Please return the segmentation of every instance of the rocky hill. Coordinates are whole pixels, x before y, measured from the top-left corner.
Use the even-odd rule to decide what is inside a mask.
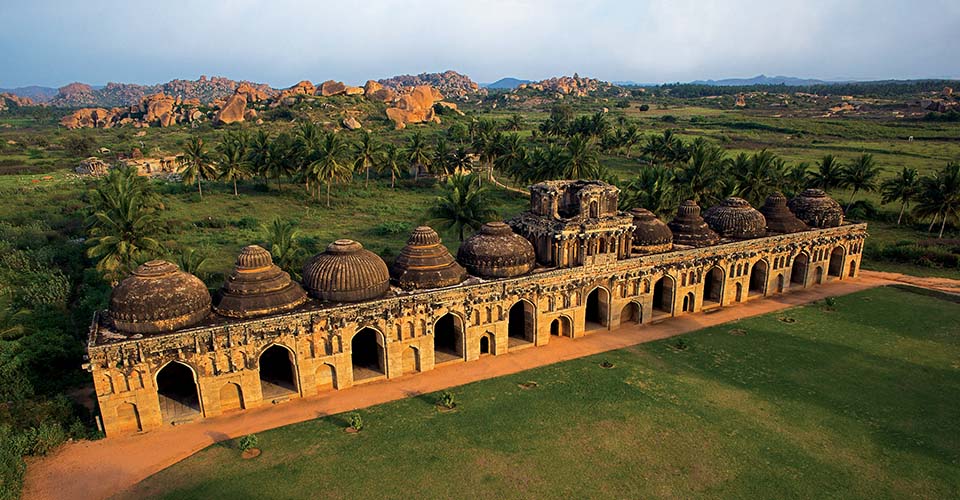
[[[58,90],[55,88],[39,86],[28,86],[9,89],[0,89],[0,94],[9,94],[21,97],[29,98],[35,103],[44,103],[50,100],[57,94]]]
[[[265,84],[232,80],[227,78],[202,76],[197,80],[173,80],[164,84],[150,85],[110,83],[100,89],[81,83],[73,83],[60,88],[57,94],[49,101],[49,105],[63,107],[77,107],[90,106],[107,107],[130,106],[138,105],[145,97],[161,93],[186,100],[196,99],[205,104],[220,99],[226,99],[235,94],[240,85],[245,85],[267,96],[272,96],[278,92]]]
[[[451,70],[440,73],[422,73],[418,75],[399,75],[391,78],[379,80],[379,84],[399,92],[403,93],[405,89],[410,89],[414,87],[427,85],[439,91],[449,98],[464,98],[473,94],[485,94],[486,90],[481,88],[478,84],[467,76]]]
[[[521,84],[516,88],[516,91],[530,90],[550,93],[562,95],[586,96],[599,91],[606,91],[613,90],[617,87],[611,83],[588,77],[581,77],[576,73],[572,76],[567,76],[555,77],[537,82]]]

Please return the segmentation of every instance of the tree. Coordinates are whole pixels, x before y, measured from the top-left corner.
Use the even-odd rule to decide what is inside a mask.
[[[872,192],[877,189],[877,182],[881,169],[875,163],[872,154],[863,154],[851,163],[843,167],[841,173],[841,187],[847,188],[853,190],[847,209],[851,207],[859,191]]]
[[[228,137],[217,146],[218,158],[216,164],[219,170],[219,179],[229,182],[232,182],[235,196],[238,196],[237,181],[249,177],[249,165],[247,159],[246,142],[238,137]]]
[[[595,178],[599,177],[600,170],[599,157],[592,143],[587,137],[581,136],[574,136],[567,144],[563,162],[563,174],[566,179],[572,179]]]
[[[449,175],[451,167],[451,160],[452,152],[451,152],[447,142],[443,137],[437,137],[431,162],[431,170],[442,179]]]
[[[429,148],[424,139],[422,134],[418,131],[412,135],[408,141],[405,151],[405,155],[408,165],[415,171],[415,178],[419,178],[420,169],[428,168],[430,161],[430,153]]]
[[[379,163],[379,172],[389,172],[391,177],[391,188],[395,188],[395,182],[397,177],[402,173],[401,162],[403,161],[402,152],[398,147],[390,143],[383,151],[383,155],[382,162]]]
[[[832,154],[826,154],[817,164],[817,169],[810,174],[811,179],[810,186],[826,190],[830,190],[840,186],[842,177],[842,168],[838,160]]]
[[[691,153],[687,146],[679,137],[675,136],[672,130],[669,129],[664,131],[662,135],[658,136],[654,135],[649,137],[642,151],[646,155],[650,157],[656,162],[661,162],[670,165],[674,165],[685,162],[689,159]]]
[[[360,142],[353,144],[354,154],[354,166],[357,171],[365,173],[365,180],[364,187],[368,188],[371,167],[377,164],[381,151],[381,147],[372,136],[368,130],[364,130],[360,137]]]
[[[194,275],[202,279],[205,273],[204,269],[208,260],[206,254],[191,247],[188,247],[183,249],[177,257],[177,262],[181,270]]]
[[[926,177],[922,179],[921,197],[914,210],[918,217],[933,217],[928,232],[932,229],[938,218],[941,222],[939,235],[941,239],[948,219],[957,220],[960,216],[960,163],[949,162],[942,170],[937,172],[931,177]]]
[[[807,162],[800,162],[790,167],[786,172],[783,179],[782,188],[784,194],[789,197],[793,197],[805,189],[809,181],[809,166]]]
[[[508,119],[506,123],[506,129],[515,132],[520,131],[523,127],[523,117],[518,113],[513,113]]]
[[[690,149],[690,157],[684,166],[675,172],[674,185],[683,190],[679,193],[685,198],[693,199],[701,203],[711,203],[724,194],[724,170],[728,161],[722,148],[708,143],[701,138],[693,142]]]
[[[290,176],[294,174],[296,168],[300,167],[301,171],[305,166],[302,162],[300,149],[297,139],[287,133],[280,133],[270,144],[268,159],[268,166],[266,170],[269,176],[274,177],[277,181],[279,190],[281,187],[281,178],[284,176]]]
[[[640,170],[636,178],[628,182],[623,188],[623,195],[621,199],[621,208],[627,210],[637,207],[643,207],[658,215],[663,215],[675,208],[675,203],[673,185],[673,177],[670,170],[661,166],[644,166]]]
[[[266,241],[266,246],[270,251],[273,261],[283,270],[298,278],[300,273],[299,265],[304,251],[299,240],[300,234],[295,221],[285,221],[277,217],[268,225],[261,225]]]
[[[326,187],[326,206],[330,209],[330,191],[332,184],[338,183],[351,177],[352,170],[343,159],[347,148],[338,135],[332,132],[326,132],[313,152],[312,160],[307,167],[304,176],[318,185],[322,182]]]
[[[755,206],[759,206],[764,200],[767,194],[774,190],[778,189],[782,182],[783,173],[783,163],[773,153],[764,149],[749,156],[744,153],[738,154],[732,161],[729,170],[738,184],[737,192],[739,196],[746,199]]]
[[[8,341],[17,339],[28,333],[29,329],[26,323],[32,313],[29,309],[14,307],[9,294],[4,293],[0,295],[0,340]]]
[[[247,149],[247,162],[249,166],[254,174],[261,177],[265,182],[269,174],[270,158],[270,146],[271,140],[269,134],[265,130],[260,129],[250,142]]]
[[[888,179],[881,184],[881,202],[884,204],[894,202],[901,202],[901,207],[898,216],[897,225],[901,224],[904,212],[909,205],[921,192],[922,185],[920,176],[917,170],[912,168],[904,167],[901,171],[892,178]]]
[[[177,161],[180,167],[180,173],[185,184],[191,184],[196,181],[201,201],[202,199],[202,190],[201,181],[211,179],[215,177],[216,173],[213,159],[209,153],[205,150],[203,140],[198,136],[193,136],[188,141],[181,155],[177,156]]]
[[[476,230],[484,223],[498,216],[495,210],[491,209],[485,199],[486,189],[479,186],[475,175],[454,174],[446,181],[446,191],[443,196],[437,198],[430,212],[433,218],[430,224],[438,224],[447,228],[456,228],[461,243],[464,239],[464,232],[466,228]]]
[[[135,168],[119,168],[113,170],[100,182],[91,195],[93,212],[89,219],[87,256],[99,259],[96,268],[109,280],[118,281],[120,277],[130,272],[139,261],[153,256],[159,253],[161,246],[155,236],[160,225],[157,214],[162,205],[146,179],[139,176]]]

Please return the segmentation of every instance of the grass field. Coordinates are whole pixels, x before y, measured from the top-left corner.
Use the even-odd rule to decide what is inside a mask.
[[[831,306],[819,303],[684,335],[687,348],[679,350],[673,338],[459,387],[453,390],[460,405],[454,413],[437,413],[432,394],[361,410],[366,428],[356,436],[343,433],[347,416],[333,416],[260,433],[261,458],[243,461],[233,443],[218,444],[144,481],[125,497],[200,498],[586,498],[715,497],[732,498],[954,498],[960,495],[960,421],[957,410],[960,393],[960,305],[920,292],[885,287],[838,298]],[[604,359],[615,364],[610,370],[599,366]],[[525,382],[536,382],[536,388],[521,388]]]

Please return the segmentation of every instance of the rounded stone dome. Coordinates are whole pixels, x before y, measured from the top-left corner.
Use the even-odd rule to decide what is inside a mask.
[[[843,210],[839,203],[829,196],[821,189],[806,189],[788,202],[787,206],[795,215],[799,219],[811,227],[825,228],[830,227],[837,227],[843,223]]]
[[[373,299],[381,296],[389,290],[389,272],[385,263],[380,257],[366,249],[358,242],[347,239],[339,239],[330,244],[323,253],[318,254],[306,262],[303,269],[303,282],[310,294],[322,300],[334,302],[355,302]]]
[[[441,238],[435,230],[427,226],[418,226],[411,234],[406,245],[401,251],[390,270],[391,277],[396,284],[405,290],[437,288],[455,285],[466,279],[466,271],[453,257],[447,249],[442,245]]]
[[[738,239],[748,239],[762,237],[766,234],[766,221],[763,215],[757,210],[753,208],[747,200],[737,197],[729,197],[719,205],[710,208],[704,213],[703,218],[712,229],[725,238]]]
[[[767,229],[769,232],[782,234],[803,231],[808,229],[807,225],[793,214],[787,207],[787,199],[781,192],[775,192],[766,198],[764,205],[760,210],[766,219]]]
[[[191,274],[181,271],[177,265],[170,262],[159,260],[153,260],[139,266],[131,275],[123,280],[112,290],[109,305],[109,313],[114,325],[118,330],[129,333],[149,334],[171,331],[195,325],[208,316],[211,306],[211,296],[205,284],[199,279]]]
[[[288,311],[307,301],[306,293],[300,285],[291,279],[289,275],[273,263],[271,253],[257,245],[250,245],[243,248],[237,259],[234,270],[225,282],[217,296],[217,302],[213,309],[219,314],[230,317],[247,318]]]
[[[532,244],[521,236],[514,233],[510,226],[503,222],[491,222],[483,225],[480,231],[465,240],[458,250],[457,259],[467,270],[471,274],[485,278],[501,278],[518,276],[530,272],[535,264],[535,253]]]
[[[639,253],[651,253],[668,251],[672,248],[673,240],[673,234],[668,225],[655,216],[656,215],[644,208],[634,208],[630,212],[633,218],[633,223],[635,227],[633,234],[633,250]]]
[[[700,206],[693,200],[687,200],[680,204],[676,217],[668,225],[674,236],[674,244],[697,247],[719,244],[720,236],[710,228],[700,215]]]

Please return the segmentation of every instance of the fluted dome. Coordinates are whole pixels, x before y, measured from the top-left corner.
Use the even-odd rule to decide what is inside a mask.
[[[673,240],[673,234],[668,225],[656,217],[655,214],[644,208],[634,208],[629,212],[633,217],[633,223],[635,227],[633,234],[633,248],[635,252],[642,253],[651,253],[668,251],[672,248]]]
[[[112,290],[109,307],[109,313],[115,327],[122,332],[145,334],[165,332],[195,325],[209,315],[211,304],[211,297],[205,284],[195,276],[180,270],[176,264],[160,260],[153,260],[141,265],[128,277],[122,281]]]
[[[436,288],[455,285],[463,281],[466,277],[466,271],[442,244],[438,233],[433,229],[427,226],[419,226],[412,232],[405,247],[401,251],[390,270],[391,277],[398,286],[406,290]]]
[[[308,260],[303,269],[303,282],[310,294],[320,299],[335,302],[355,302],[373,299],[381,296],[389,290],[389,271],[383,260],[374,253],[364,249],[360,243],[347,239],[339,239],[328,245],[325,251]]]
[[[698,247],[713,245],[719,243],[720,238],[718,234],[711,229],[700,215],[700,207],[694,200],[687,200],[680,205],[676,217],[667,225],[673,233],[674,244]]]
[[[225,282],[218,295],[214,311],[228,317],[246,318],[282,312],[292,309],[306,301],[306,293],[300,285],[291,279],[289,275],[273,263],[271,254],[261,246],[251,245],[243,248],[237,259],[234,270]]]
[[[774,233],[792,233],[802,231],[808,229],[807,225],[793,214],[787,207],[787,199],[781,192],[775,192],[766,198],[764,205],[760,210],[766,219],[767,231]]]
[[[528,273],[533,269],[535,262],[535,256],[534,249],[531,243],[520,235],[515,234],[509,226],[503,222],[491,222],[483,225],[480,231],[465,240],[460,247],[456,259],[473,275],[486,278],[500,278],[518,276]]]
[[[812,227],[826,228],[840,226],[843,222],[843,210],[839,203],[834,200],[821,189],[806,189],[788,202],[788,208],[802,221]]]
[[[725,238],[738,239],[746,239],[762,237],[766,234],[766,221],[763,215],[751,206],[747,200],[737,197],[729,197],[719,205],[710,208],[704,213],[703,218],[712,229]]]

